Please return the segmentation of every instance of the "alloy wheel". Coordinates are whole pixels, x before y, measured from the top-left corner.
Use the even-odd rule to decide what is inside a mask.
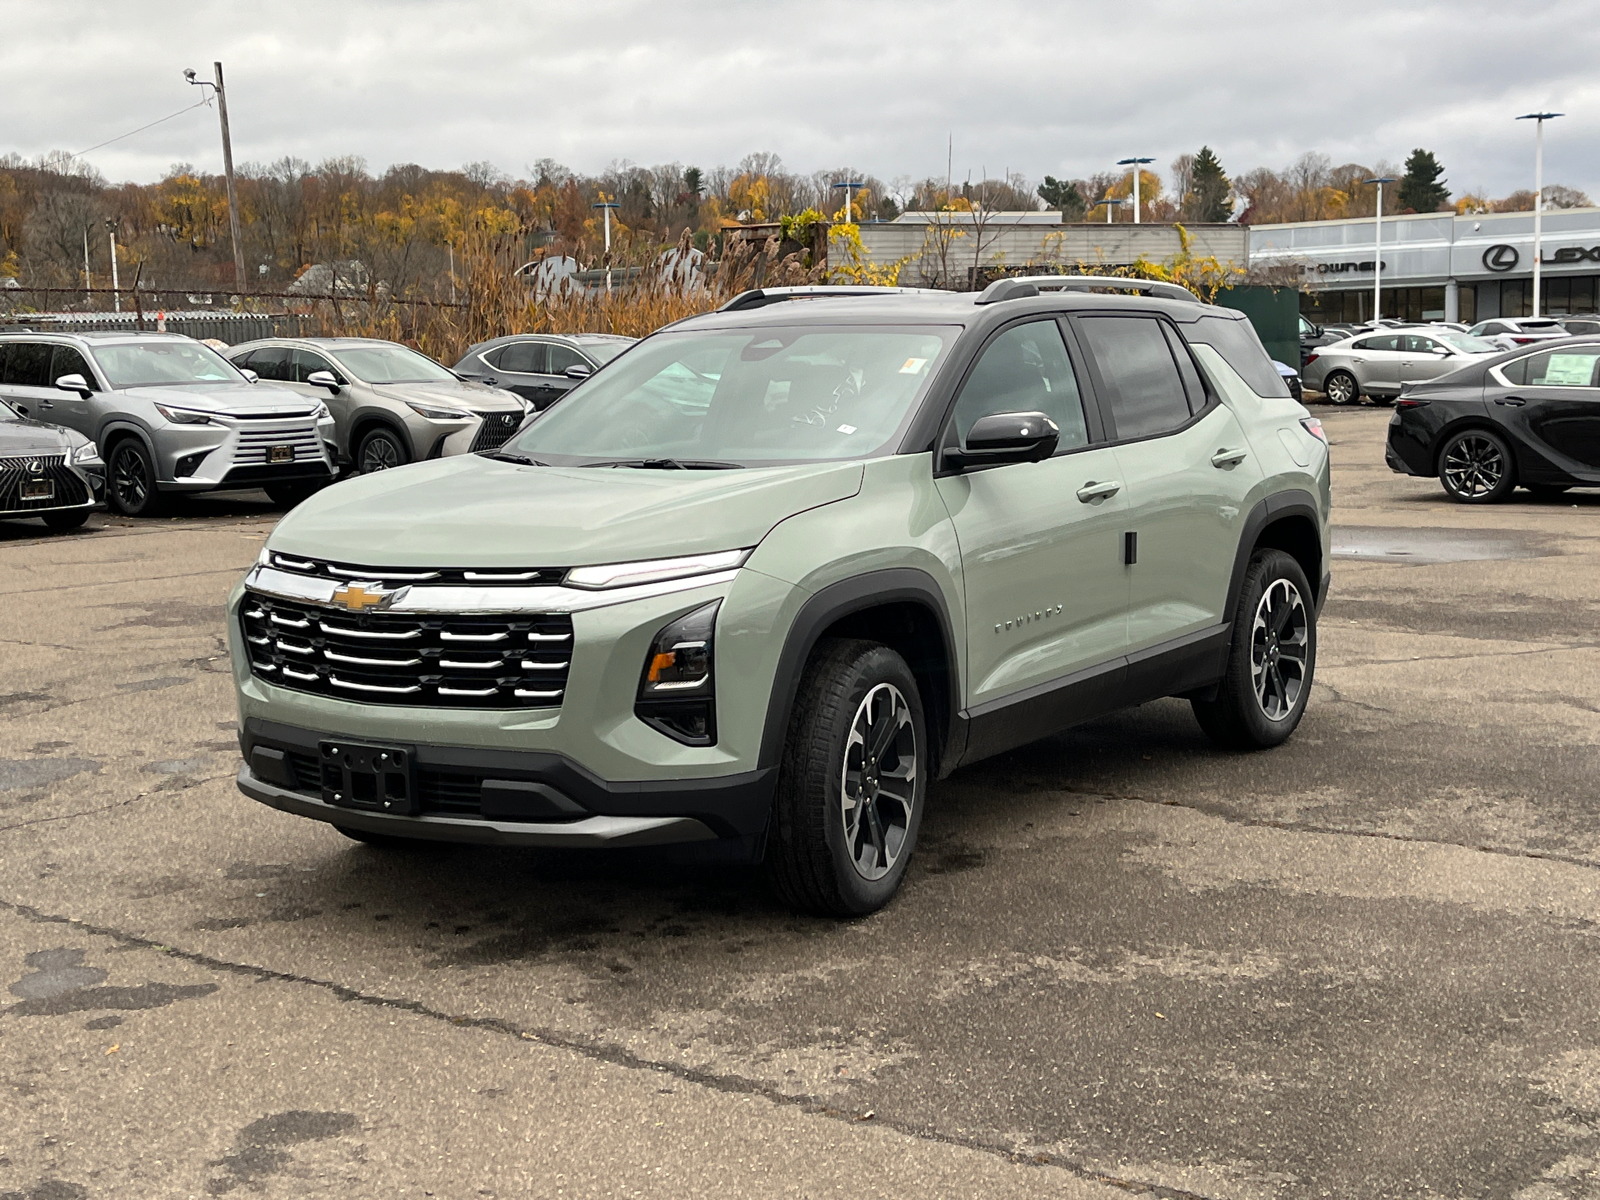
[[[149,495],[149,482],[146,475],[142,456],[130,445],[125,445],[115,454],[112,469],[112,484],[119,507],[128,512],[138,512],[144,507]]]
[[[399,465],[398,451],[394,443],[388,438],[379,436],[369,439],[362,450],[360,469],[361,473],[367,473],[394,468]]]
[[[1307,612],[1298,588],[1287,579],[1277,578],[1269,585],[1257,606],[1251,634],[1251,664],[1255,695],[1262,712],[1269,720],[1280,721],[1293,712],[1305,686],[1309,643]]]
[[[1452,492],[1469,499],[1481,498],[1488,495],[1500,486],[1505,476],[1507,465],[1500,447],[1495,441],[1481,434],[1467,433],[1457,438],[1446,450],[1441,467],[1441,475]]]
[[[907,699],[895,685],[881,682],[869,690],[854,715],[846,743],[841,783],[841,815],[847,851],[859,876],[875,882],[889,873],[905,848],[918,786],[916,733]]]

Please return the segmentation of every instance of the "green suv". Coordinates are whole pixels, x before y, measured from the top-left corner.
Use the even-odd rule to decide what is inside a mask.
[[[659,331],[615,359],[497,449],[358,478],[313,496],[284,518],[231,598],[229,618],[247,796],[378,845],[417,839],[541,846],[632,846],[695,842],[766,867],[788,902],[822,914],[865,914],[890,899],[906,872],[934,778],[1108,711],[1172,694],[1188,698],[1203,729],[1220,744],[1247,749],[1282,743],[1300,722],[1312,687],[1318,610],[1328,587],[1329,464],[1320,424],[1293,400],[1245,319],[1166,284],[1130,296],[1077,290],[1070,280],[1002,280],[981,294],[757,292]]]

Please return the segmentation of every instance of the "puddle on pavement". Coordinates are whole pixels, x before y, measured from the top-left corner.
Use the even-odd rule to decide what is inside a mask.
[[[1332,557],[1416,565],[1429,565],[1455,562],[1524,559],[1551,556],[1559,553],[1543,537],[1516,531],[1443,529],[1433,528],[1335,527],[1332,532]]]

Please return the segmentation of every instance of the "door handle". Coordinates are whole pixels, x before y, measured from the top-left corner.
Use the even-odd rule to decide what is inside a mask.
[[[1209,459],[1212,465],[1220,469],[1238,464],[1248,457],[1248,449],[1221,449]]]
[[[1076,495],[1081,502],[1088,503],[1115,495],[1121,488],[1120,482],[1110,481],[1101,483],[1090,481],[1076,491]]]
[[[1524,399],[1519,397],[1496,397],[1495,403],[1503,405],[1516,407],[1522,406],[1526,403]]]

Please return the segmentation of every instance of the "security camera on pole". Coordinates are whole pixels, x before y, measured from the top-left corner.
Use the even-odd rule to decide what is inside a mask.
[[[1557,112],[1541,112],[1522,115],[1517,120],[1534,120],[1536,124],[1536,160],[1534,226],[1532,303],[1532,317],[1539,318],[1541,309],[1541,265],[1542,203],[1542,137],[1544,121],[1565,115]]]
[[[1374,177],[1361,181],[1367,185],[1377,185],[1375,215],[1374,300],[1373,328],[1378,328],[1381,315],[1382,224],[1383,184],[1396,182],[1396,177]]]
[[[1143,165],[1151,163],[1155,160],[1150,157],[1133,157],[1117,161],[1119,165],[1133,165],[1133,214],[1132,223],[1140,224],[1140,173]]]
[[[235,286],[240,293],[246,292],[248,281],[245,269],[240,221],[231,148],[231,140],[221,62],[214,62],[214,82],[199,80],[194,69],[185,69],[184,76],[191,85],[214,89],[218,102],[226,185],[235,270]]]

